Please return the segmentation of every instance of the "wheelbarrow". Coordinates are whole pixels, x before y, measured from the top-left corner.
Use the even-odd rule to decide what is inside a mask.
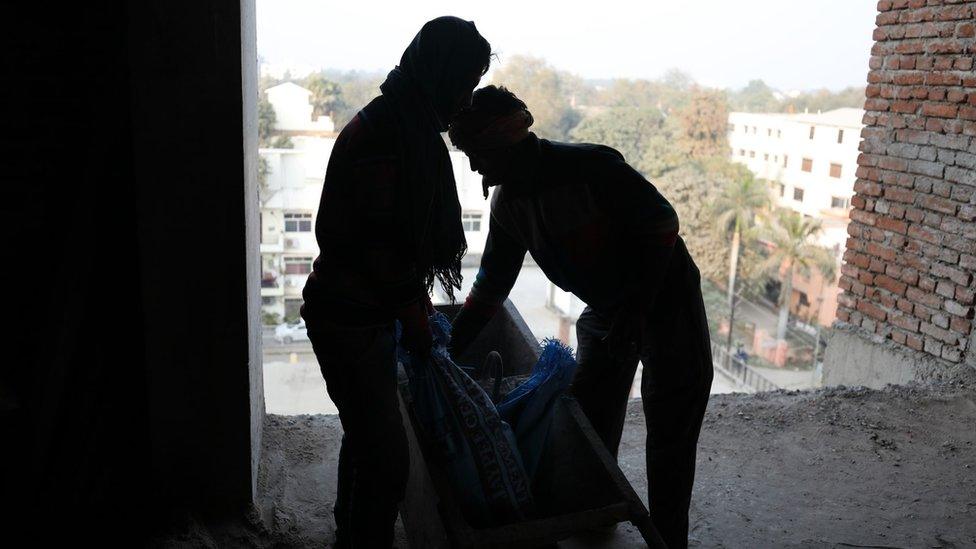
[[[638,530],[650,548],[666,548],[650,521],[648,511],[609,453],[574,399],[563,395],[557,403],[549,436],[533,486],[533,491],[539,514],[535,519],[495,527],[477,528],[469,524],[461,514],[447,477],[432,462],[433,453],[417,425],[405,375],[400,384],[400,404],[409,446],[410,464],[406,494],[400,512],[410,546],[416,548],[448,548],[535,547],[553,544],[580,532],[630,521]],[[538,358],[538,343],[511,302],[507,302],[462,359],[465,364],[482,364],[490,350],[498,350],[503,358],[507,376],[525,375]],[[457,307],[438,307],[450,317]]]

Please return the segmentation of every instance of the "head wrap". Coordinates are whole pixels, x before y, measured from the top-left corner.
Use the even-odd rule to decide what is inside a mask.
[[[440,17],[425,24],[402,55],[399,65],[390,72],[380,88],[387,105],[397,122],[399,147],[404,166],[404,184],[399,187],[397,198],[398,218],[406,236],[421,275],[429,292],[435,279],[439,280],[449,298],[454,301],[454,290],[461,288],[461,260],[466,250],[466,242],[461,221],[461,211],[449,155],[440,133],[446,130],[448,121],[444,119],[452,104],[489,61],[490,47],[472,22],[453,17]],[[364,111],[369,119],[368,106]]]
[[[465,151],[475,151],[508,147],[518,143],[529,135],[528,128],[533,124],[534,120],[530,112],[524,109],[520,109],[504,114],[496,114],[486,113],[477,109],[471,109],[461,113],[453,123],[449,133],[452,143],[458,148]]]

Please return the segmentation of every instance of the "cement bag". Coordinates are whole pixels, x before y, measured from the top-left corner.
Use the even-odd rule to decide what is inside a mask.
[[[515,436],[507,423],[503,421],[485,391],[452,361],[447,351],[451,323],[442,313],[436,313],[429,318],[434,339],[430,360],[416,361],[402,350],[398,351],[408,377],[415,414],[428,441],[437,456],[437,464],[446,474],[454,490],[463,514],[471,524],[478,527],[522,521],[533,515],[534,507],[529,478],[522,463]]]

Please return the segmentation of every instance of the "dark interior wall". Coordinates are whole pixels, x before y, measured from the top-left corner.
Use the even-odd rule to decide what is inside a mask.
[[[242,56],[253,62],[253,33],[241,32],[253,15],[253,2],[112,2],[4,7],[0,17],[3,123],[2,215],[6,256],[2,277],[9,294],[6,311],[15,328],[7,330],[0,391],[0,413],[5,441],[0,464],[8,498],[27,525],[40,508],[63,529],[76,527],[130,534],[174,508],[233,514],[252,502],[263,405],[260,392],[259,348],[249,333],[255,331],[257,284],[247,284],[259,265],[247,245],[256,245],[256,230],[245,222],[255,216],[249,196],[256,193],[245,145],[255,124],[244,117],[243,73],[253,87],[254,71],[242,71]]]

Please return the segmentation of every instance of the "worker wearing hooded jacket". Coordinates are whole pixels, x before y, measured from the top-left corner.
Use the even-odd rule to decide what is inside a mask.
[[[403,499],[408,463],[407,445],[397,401],[394,320],[402,324],[401,344],[411,353],[429,354],[432,338],[426,319],[430,311],[429,292],[436,279],[450,297],[460,286],[460,261],[466,248],[454,178],[447,149],[441,136],[453,116],[470,102],[471,93],[490,63],[490,47],[471,21],[442,16],[425,24],[379,89],[383,93],[363,108],[340,132],[329,161],[315,229],[320,252],[304,289],[302,314],[330,396],[338,408],[344,434],[339,458],[338,493],[334,509],[337,547],[391,547],[398,502]]]
[[[506,89],[489,86],[475,92],[471,107],[457,117],[450,131],[452,142],[469,156],[472,168],[484,176],[485,197],[494,186],[487,242],[476,281],[453,325],[452,353],[461,356],[502,303],[514,285],[527,251],[552,282],[588,304],[577,322],[579,366],[571,390],[609,451],[616,456],[638,359],[644,363],[641,391],[648,431],[646,447],[651,519],[669,547],[686,547],[697,441],[713,375],[709,339],[700,288],[700,274],[678,233],[678,216],[665,198],[612,148],[591,144],[569,144],[540,139],[528,130],[534,120],[523,102]]]

